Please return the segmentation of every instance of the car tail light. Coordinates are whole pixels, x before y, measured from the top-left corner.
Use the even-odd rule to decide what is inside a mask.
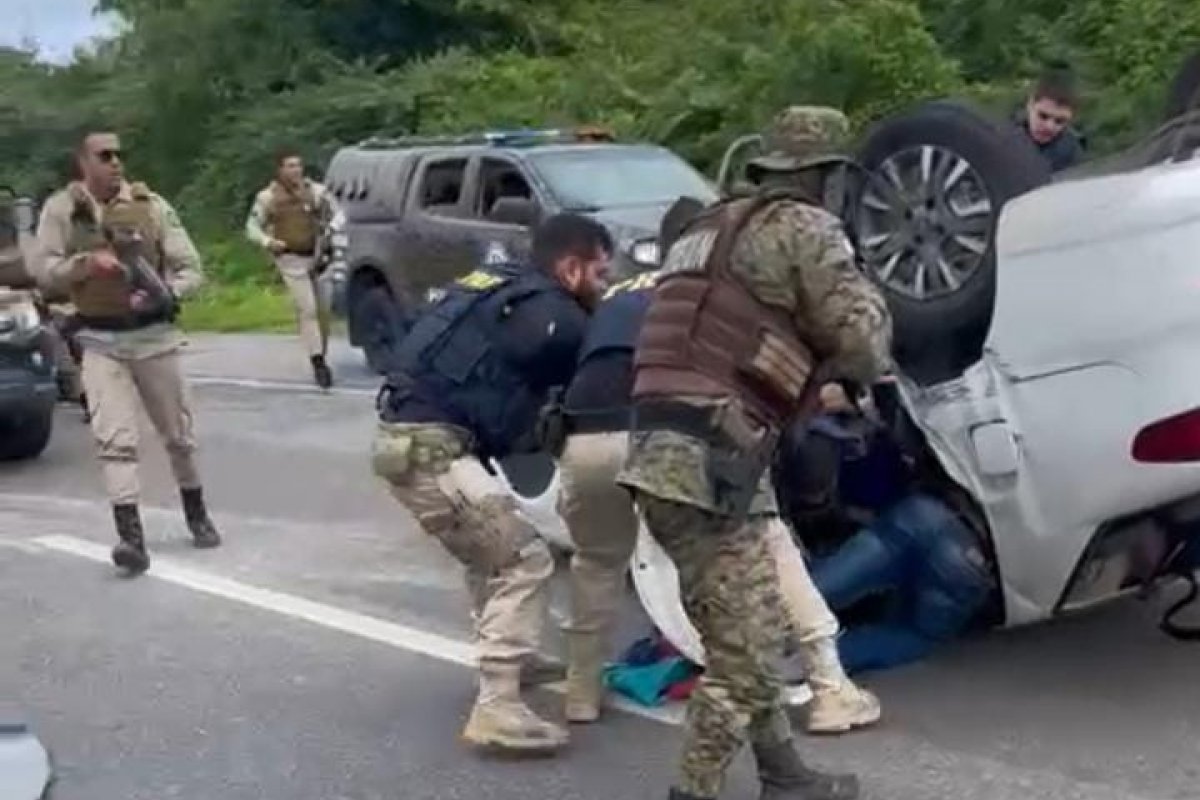
[[[1145,427],[1135,436],[1132,447],[1132,456],[1136,461],[1146,463],[1182,463],[1200,461],[1200,409],[1194,409],[1187,412],[1157,421]]]

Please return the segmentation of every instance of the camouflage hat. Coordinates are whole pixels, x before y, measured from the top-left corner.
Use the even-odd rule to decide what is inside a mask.
[[[849,122],[842,112],[832,107],[816,106],[791,106],[779,113],[763,136],[765,153],[749,161],[748,166],[769,171],[792,171],[831,162],[848,160]]]

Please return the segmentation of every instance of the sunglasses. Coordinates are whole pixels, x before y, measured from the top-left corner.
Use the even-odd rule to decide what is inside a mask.
[[[103,150],[97,151],[93,154],[103,163],[111,163],[122,158],[122,151],[119,149],[105,149]]]

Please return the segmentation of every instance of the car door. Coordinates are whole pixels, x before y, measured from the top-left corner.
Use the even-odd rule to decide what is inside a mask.
[[[467,271],[477,263],[475,225],[470,212],[472,198],[468,190],[468,180],[471,158],[468,153],[458,152],[425,155],[421,157],[406,199],[406,211],[400,223],[403,242],[402,257],[406,282],[416,297],[424,298],[430,289],[444,284]]]
[[[473,227],[472,236],[478,263],[497,263],[526,260],[529,254],[531,231],[529,225],[517,223],[496,214],[497,202],[506,198],[532,202],[535,216],[545,205],[518,160],[501,153],[486,153],[475,157],[468,183],[471,192],[470,211]]]

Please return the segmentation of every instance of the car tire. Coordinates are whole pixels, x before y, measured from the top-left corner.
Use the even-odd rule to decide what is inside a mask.
[[[46,448],[52,435],[54,416],[54,406],[48,403],[34,412],[0,424],[0,461],[13,461],[37,458]]]
[[[847,221],[865,270],[882,290],[893,316],[895,360],[909,377],[925,385],[951,380],[979,359],[990,323],[995,293],[995,259],[994,234],[1000,211],[1007,201],[1051,181],[1051,169],[1014,125],[988,118],[964,104],[945,100],[928,102],[911,111],[882,121],[869,131],[860,148],[858,160],[864,171],[854,185]]]
[[[385,285],[371,285],[351,294],[349,306],[349,323],[354,331],[354,339],[359,343],[368,366],[377,374],[386,373],[399,345],[411,324],[403,310]]]
[[[1200,50],[1185,59],[1172,81],[1168,90],[1164,121],[1170,121],[1190,111],[1200,110]]]

